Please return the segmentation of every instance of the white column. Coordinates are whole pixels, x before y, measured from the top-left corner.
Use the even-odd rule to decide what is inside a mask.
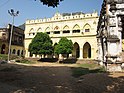
[[[29,56],[30,58],[30,52],[27,51],[26,53],[28,58]]]
[[[37,58],[40,58],[40,55],[37,55]]]
[[[69,54],[69,57],[72,57],[72,54]]]
[[[81,32],[79,33],[84,34],[84,31],[82,30],[79,31]]]
[[[80,55],[79,59],[83,59],[83,48],[80,48]]]
[[[64,34],[63,33],[62,29],[60,32],[60,35]]]
[[[51,31],[50,34],[53,35],[53,31]]]
[[[32,57],[35,58],[35,54],[34,53]]]
[[[62,54],[59,54],[59,59],[63,59],[63,58]]]
[[[71,36],[73,33],[73,31],[71,29],[70,32]]]

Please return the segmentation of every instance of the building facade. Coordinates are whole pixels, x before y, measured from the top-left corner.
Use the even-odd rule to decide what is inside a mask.
[[[113,64],[121,64],[122,62],[122,58],[123,60],[122,56],[124,48],[124,42],[123,44],[124,40],[124,0],[103,0],[103,2],[100,14],[97,30],[97,34],[98,48],[98,59],[102,62],[100,63]]]
[[[20,56],[24,56],[24,30],[20,29],[19,27],[13,26],[13,31],[12,36],[11,47],[10,54],[12,54]],[[8,54],[9,42],[10,38],[11,30],[12,25],[10,24],[8,24],[7,28],[0,28],[0,54]]]
[[[32,40],[38,32],[46,32],[52,38],[53,44],[58,43],[61,37],[66,37],[72,41],[74,45],[73,53],[70,55],[73,57],[81,59],[85,58],[96,59],[97,55],[97,43],[96,34],[98,19],[98,14],[95,10],[93,13],[85,13],[85,14],[81,12],[71,13],[66,13],[60,14],[59,12],[55,13],[55,15],[54,16],[50,18],[46,18],[33,20],[27,20],[25,24],[25,51],[26,49],[25,57],[30,57],[30,52],[28,50],[29,44],[30,44]]]

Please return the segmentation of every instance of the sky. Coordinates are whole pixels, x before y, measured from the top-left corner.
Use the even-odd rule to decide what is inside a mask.
[[[26,22],[27,19],[34,19],[47,18],[51,18],[56,12],[65,13],[80,12],[87,13],[91,13],[96,10],[99,13],[101,9],[102,1],[104,0],[65,0],[61,2],[60,3],[56,8],[45,6],[47,5],[43,5],[39,0],[34,1],[36,0],[0,0],[0,27],[5,27],[8,25],[6,24],[12,23],[12,17],[8,12],[8,10],[13,9],[16,11],[14,12],[19,11],[19,15],[14,18],[14,25],[17,26],[18,26]]]

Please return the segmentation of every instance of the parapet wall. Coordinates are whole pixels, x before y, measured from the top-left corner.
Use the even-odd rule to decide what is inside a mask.
[[[82,12],[75,14],[77,13],[72,13],[68,14],[70,13],[66,14],[67,13],[61,14],[57,12],[54,16],[50,18],[46,18],[33,20],[28,20],[27,19],[26,24],[35,24],[49,22],[62,21],[68,20],[81,19],[94,17],[98,17],[98,13],[96,11],[92,13],[85,13],[87,14],[81,13]]]

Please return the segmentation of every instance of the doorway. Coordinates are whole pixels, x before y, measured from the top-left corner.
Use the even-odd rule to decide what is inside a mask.
[[[83,47],[83,58],[91,58],[91,47],[89,43],[87,42],[86,42]]]

